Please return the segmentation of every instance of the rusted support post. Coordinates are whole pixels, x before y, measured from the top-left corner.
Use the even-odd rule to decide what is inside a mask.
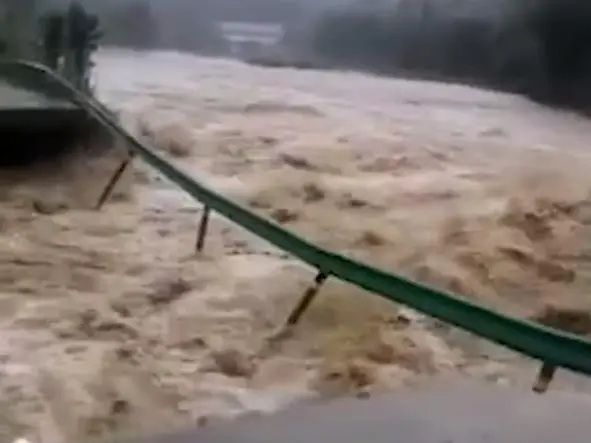
[[[202,252],[205,243],[205,239],[207,232],[211,210],[208,206],[205,206],[202,213],[199,225],[197,234],[196,247],[196,252]]]
[[[301,298],[288,317],[285,326],[288,328],[297,324],[316,296],[324,283],[328,278],[328,274],[320,271],[316,276],[312,285],[307,288]]]
[[[280,347],[282,342],[291,336],[295,326],[309,307],[324,283],[328,278],[328,274],[321,271],[316,275],[313,283],[307,288],[297,304],[288,317],[285,324],[273,333],[266,339],[265,343],[259,352],[259,357],[267,356],[271,353],[277,352]]]
[[[539,394],[542,394],[546,392],[556,372],[557,368],[549,363],[543,363],[536,380],[533,386],[533,391]]]
[[[100,196],[95,208],[99,211],[109,198],[112,193],[114,188],[118,182],[121,178],[126,169],[133,160],[135,156],[131,151],[124,160],[120,163],[119,167],[115,170],[113,174]]]

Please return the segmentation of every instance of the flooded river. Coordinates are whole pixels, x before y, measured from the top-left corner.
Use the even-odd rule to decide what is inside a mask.
[[[329,282],[291,337],[270,349],[265,340],[278,329],[315,273],[224,219],[213,218],[203,253],[195,254],[195,237],[202,206],[138,162],[124,179],[113,199],[100,213],[90,209],[116,162],[110,159],[73,162],[58,182],[50,173],[10,178],[1,184],[0,314],[0,433],[3,439],[26,437],[38,443],[72,441],[121,433],[144,434],[180,427],[201,426],[215,420],[246,413],[272,412],[295,401],[397,389],[443,374],[528,385],[533,379],[532,366],[518,356],[343,284]],[[591,123],[575,115],[549,110],[517,97],[460,86],[373,77],[357,73],[265,69],[227,60],[206,59],[177,53],[139,53],[106,49],[97,56],[97,95],[119,113],[125,126],[149,140],[175,163],[218,190],[321,245],[478,300],[505,311],[543,321],[568,311],[585,334],[591,327],[589,295],[591,219],[588,143]],[[556,388],[575,387],[568,379]]]

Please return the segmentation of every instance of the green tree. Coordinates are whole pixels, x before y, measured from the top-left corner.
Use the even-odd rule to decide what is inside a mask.
[[[135,48],[150,48],[156,46],[159,39],[159,31],[157,22],[150,3],[139,0],[134,0],[101,11],[100,17],[104,30],[104,43],[108,45]]]

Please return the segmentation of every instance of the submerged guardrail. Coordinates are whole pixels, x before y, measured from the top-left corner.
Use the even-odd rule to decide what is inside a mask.
[[[98,208],[105,203],[113,186],[125,168],[134,157],[140,158],[205,206],[198,231],[197,249],[203,249],[210,212],[215,211],[240,226],[317,269],[317,276],[287,320],[287,325],[294,326],[316,296],[323,283],[329,278],[335,278],[355,285],[393,302],[403,304],[443,321],[543,362],[535,390],[541,392],[545,390],[553,375],[556,367],[564,367],[580,373],[591,375],[591,343],[582,337],[503,314],[445,291],[438,290],[326,250],[313,244],[273,222],[250,211],[211,189],[174,165],[126,131],[103,105],[93,98],[85,95],[43,66],[26,62],[0,62],[0,78],[27,88],[43,92],[48,95],[70,100],[85,110],[113,133],[125,142],[129,150],[129,156],[118,169],[99,200]]]

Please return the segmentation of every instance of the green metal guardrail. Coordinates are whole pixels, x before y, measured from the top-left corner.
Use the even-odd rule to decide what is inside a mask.
[[[188,175],[124,130],[102,105],[92,97],[88,97],[42,66],[24,62],[0,62],[0,77],[28,88],[71,100],[87,111],[107,128],[127,143],[131,154],[139,157],[204,205],[206,217],[213,210],[258,236],[316,268],[319,272],[315,284],[305,296],[303,310],[311,301],[321,284],[330,276],[365,289],[393,302],[400,303],[543,362],[541,378],[551,379],[555,367],[559,366],[582,373],[591,374],[591,343],[580,336],[545,327],[538,324],[501,314],[478,304],[386,272],[320,248],[274,223],[253,213],[228,199]],[[201,231],[205,232],[204,222]]]

